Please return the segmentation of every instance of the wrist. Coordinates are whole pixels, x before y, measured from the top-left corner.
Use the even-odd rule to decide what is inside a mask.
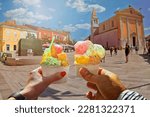
[[[27,98],[20,93],[18,92],[12,94],[7,98],[10,100],[26,100]]]
[[[35,97],[34,93],[30,90],[27,88],[28,89],[25,88],[24,90],[20,91],[20,94],[24,96],[24,98],[25,96],[27,100],[35,100],[39,97]]]

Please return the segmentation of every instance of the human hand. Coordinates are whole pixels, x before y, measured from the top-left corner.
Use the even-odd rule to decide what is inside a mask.
[[[112,100],[117,99],[122,92],[126,89],[124,85],[122,84],[117,75],[107,70],[100,68],[99,67],[98,75],[95,75],[91,73],[85,68],[81,68],[79,71],[81,75],[87,82],[87,86],[92,89],[96,91],[96,92],[94,95],[93,92],[89,91],[86,95],[88,99],[95,100]]]
[[[30,75],[29,78],[25,87],[20,93],[21,94],[27,98],[27,99],[32,100],[37,99],[40,94],[52,83],[61,79],[66,75],[66,72],[65,71],[59,72],[47,77],[43,77],[42,72],[42,71],[41,67],[40,67],[36,69],[31,72],[30,71]]]

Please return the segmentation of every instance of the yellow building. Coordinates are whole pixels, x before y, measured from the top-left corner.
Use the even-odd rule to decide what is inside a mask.
[[[32,34],[36,35],[34,36],[37,37],[37,36],[36,32],[31,30],[28,28],[24,26],[18,25],[17,26],[15,21],[6,21],[8,22],[1,23],[0,26],[0,52],[16,52],[18,49],[18,43],[21,38],[26,38],[30,32],[31,35],[31,32],[33,32]]]

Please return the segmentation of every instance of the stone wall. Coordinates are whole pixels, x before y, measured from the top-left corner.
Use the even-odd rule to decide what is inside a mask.
[[[42,48],[42,44],[41,40],[33,39],[20,39],[19,44],[18,51],[18,55],[21,56],[27,56],[28,52],[27,54],[28,49],[32,49],[33,55],[36,56],[41,56],[43,53]]]

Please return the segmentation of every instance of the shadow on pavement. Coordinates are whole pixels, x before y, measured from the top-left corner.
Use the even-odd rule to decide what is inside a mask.
[[[118,61],[114,62],[114,64],[125,64],[125,62],[123,61]]]
[[[52,99],[59,100],[64,99],[61,97],[66,97],[79,96],[85,96],[85,94],[75,94],[69,91],[66,91],[61,93],[61,91],[53,89],[53,88],[48,87],[40,96],[41,97],[51,97]],[[59,94],[58,95],[58,93],[59,93]]]
[[[146,54],[139,54],[140,56],[144,58],[145,62],[148,62],[150,65],[150,56]]]

